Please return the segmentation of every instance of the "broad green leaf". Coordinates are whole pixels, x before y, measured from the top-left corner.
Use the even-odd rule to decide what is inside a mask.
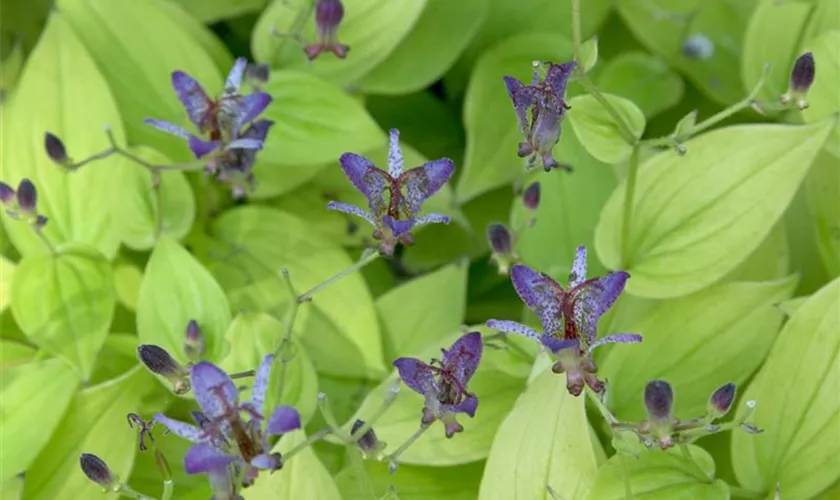
[[[188,160],[191,156],[184,140],[161,132],[143,123],[143,118],[152,117],[184,126],[189,126],[189,119],[172,86],[171,73],[176,70],[184,71],[202,84],[209,96],[217,95],[223,84],[223,75],[205,48],[183,25],[199,21],[174,17],[161,5],[166,0],[136,0],[129,2],[115,2],[108,0],[58,0],[57,6],[89,50],[113,92],[123,118],[129,143],[150,145],[173,160]],[[90,129],[91,134],[101,130],[101,126]]]
[[[0,496],[5,500],[20,500],[22,494],[24,481],[22,477],[16,476],[0,482]]]
[[[820,493],[840,479],[840,441],[834,438],[840,434],[840,366],[840,338],[836,335],[840,325],[840,279],[835,279],[809,298],[793,315],[782,330],[761,370],[742,398],[758,402],[752,422],[765,432],[759,437],[740,432],[734,432],[732,443],[733,463],[738,481],[746,488],[758,491],[770,491],[780,481],[785,498],[821,498]]]
[[[463,119],[467,134],[467,143],[464,162],[456,190],[456,198],[463,204],[481,194],[508,183],[523,175],[524,160],[517,158],[517,145],[522,139],[519,131],[514,108],[503,81],[502,76],[512,76],[529,83],[531,76],[533,60],[565,61],[571,58],[573,48],[568,39],[558,35],[537,33],[520,35],[506,40],[487,51],[477,62],[471,77],[464,104]],[[562,149],[563,141],[562,136],[559,144]]]
[[[22,42],[18,39],[14,44],[9,53],[5,55],[0,63],[0,102],[7,96],[11,94],[15,87],[24,63],[25,56]]]
[[[220,38],[204,24],[197,22],[195,17],[181,6],[170,0],[165,1],[155,0],[157,7],[175,22],[182,30],[190,35],[196,42],[200,44],[211,58],[220,72],[225,75],[233,65],[233,58],[228,48]],[[183,0],[186,1],[199,1],[197,0]]]
[[[281,277],[280,269],[288,269],[297,294],[302,293],[354,264],[344,250],[313,229],[309,222],[280,211],[263,207],[247,206],[228,211],[215,221],[212,233],[213,239],[204,258],[206,265],[226,291],[234,308],[240,310],[269,312],[280,318],[285,317],[291,297]],[[361,276],[356,272],[318,293],[311,304],[300,307],[295,330],[319,371],[345,377],[369,377],[377,379],[384,374],[382,345],[373,300]]]
[[[486,0],[463,0],[455,2],[448,0],[426,0],[426,5],[409,34],[402,41],[387,59],[363,77],[358,85],[362,92],[377,94],[403,94],[424,89],[442,76],[460,55],[480,28],[488,8]]]
[[[617,500],[626,498],[626,482],[629,481],[632,498],[643,498],[647,500],[728,500],[730,496],[729,487],[722,481],[714,478],[715,464],[713,458],[700,447],[689,445],[688,449],[694,461],[693,465],[676,450],[665,452],[654,450],[644,452],[637,458],[623,454],[616,454],[599,470],[590,496],[591,500]],[[704,475],[699,474],[697,466],[703,469]]]
[[[815,219],[808,207],[807,189],[799,189],[784,215],[785,230],[788,235],[790,255],[790,263],[791,269],[800,274],[800,283],[795,295],[803,296],[812,294],[831,280],[820,254],[818,243],[819,239],[816,230]],[[813,167],[808,175],[815,172]],[[819,171],[818,165],[816,171]]]
[[[20,263],[16,271],[11,293],[11,309],[17,323],[32,342],[48,352],[64,358],[79,371],[82,378],[86,379],[90,376],[96,357],[106,338],[113,315],[116,302],[112,271],[108,263],[100,253],[86,245],[73,244],[62,247],[57,254],[41,256],[27,256]]]
[[[127,247],[136,250],[148,250],[152,248],[159,237],[165,236],[180,240],[189,232],[195,217],[195,198],[191,188],[183,172],[175,171],[161,173],[159,191],[155,191],[153,175],[147,169],[123,158],[118,164],[114,174],[120,179],[114,197],[114,218],[122,240]],[[141,148],[133,152],[138,156],[153,164],[166,164],[171,163],[166,157],[149,148]]]
[[[290,405],[298,409],[305,423],[314,413],[318,388],[317,374],[306,352],[297,340],[293,340],[275,358],[270,386],[264,409],[259,409],[265,415],[270,415],[270,411],[280,404]],[[283,323],[269,314],[244,312],[235,317],[226,334],[226,338],[232,350],[220,365],[229,373],[241,372],[257,368],[265,355],[273,353],[280,347],[285,327]],[[242,400],[250,398],[250,391],[242,392]],[[284,370],[280,367],[284,361],[286,365]]]
[[[591,433],[584,406],[585,398],[571,396],[565,388],[565,378],[546,369],[529,385],[498,429],[485,467],[479,496],[479,500],[522,498],[551,499],[546,487],[549,486],[563,498],[569,500],[586,499],[598,468]]]
[[[568,112],[567,118],[576,136],[588,153],[598,160],[610,164],[619,164],[627,160],[631,155],[633,148],[623,136],[618,122],[606,108],[592,96],[587,94],[574,97],[568,103],[572,109]],[[604,93],[604,97],[627,125],[636,140],[640,139],[645,127],[645,118],[643,113],[632,101]]]
[[[143,273],[141,269],[132,263],[125,261],[115,263],[113,271],[117,301],[130,311],[136,311],[139,292],[143,277]]]
[[[346,468],[338,474],[335,479],[344,500],[369,500],[381,497],[393,485],[399,500],[437,500],[443,498],[450,500],[476,500],[483,467],[483,463],[475,463],[461,466],[441,468],[437,467],[422,467],[401,465],[396,474],[389,474],[386,464],[366,461],[361,472],[365,476],[359,477],[358,471],[353,468]]]
[[[574,170],[571,175],[546,175],[542,171],[531,174],[523,185],[527,186],[532,181],[539,181],[541,190],[540,205],[534,213],[524,208],[521,198],[514,199],[511,220],[513,228],[521,232],[515,249],[525,264],[556,277],[567,277],[575,255],[575,248],[580,245],[592,247],[600,210],[616,186],[615,176],[610,167],[592,158],[581,145],[573,133],[563,138],[563,147],[557,149],[557,161],[571,165]],[[605,269],[590,256],[590,275],[599,275]],[[526,227],[532,217],[534,221],[532,226]]]
[[[589,72],[597,63],[599,59],[598,37],[594,36],[581,44],[581,69],[585,72]]]
[[[400,457],[400,463],[416,465],[453,466],[484,459],[488,456],[494,436],[508,411],[524,387],[524,379],[510,376],[494,367],[492,362],[488,363],[486,359],[501,355],[508,355],[486,347],[483,352],[483,360],[467,388],[479,398],[479,406],[474,419],[462,414],[458,416],[458,421],[465,429],[450,441],[445,437],[443,424],[436,422],[410,447]],[[375,428],[378,438],[389,445],[389,450],[393,451],[419,428],[423,405],[423,397],[402,385],[394,403],[377,422]],[[356,418],[367,420],[381,405],[386,394],[399,380],[396,373],[392,373],[368,394],[356,413],[348,422],[352,423]],[[434,357],[440,357],[440,348],[447,348],[463,333],[459,333],[425,347],[418,358],[427,361]]]
[[[147,263],[137,300],[137,330],[140,343],[158,345],[169,352],[175,359],[185,362],[184,342],[185,329],[190,320],[196,320],[206,343],[205,359],[215,362],[220,361],[229,349],[223,337],[231,321],[230,306],[224,292],[208,270],[177,242],[169,238],[162,238],[157,243]]]
[[[341,500],[342,497],[336,484],[333,479],[309,446],[285,463],[281,470],[262,476],[254,485],[242,491],[245,500],[295,500],[300,499]],[[273,448],[271,452],[286,452],[304,441],[306,437],[302,431],[296,431],[283,436]]]
[[[314,16],[310,0],[275,0],[263,13],[253,30],[251,48],[256,60],[268,63],[272,66],[293,69],[307,69],[317,75],[342,86],[352,86],[386,59],[409,34],[426,6],[428,0],[419,0],[408,3],[395,3],[389,0],[344,0],[344,16],[337,33],[338,40],[351,48],[343,61],[330,53],[323,53],[314,61],[308,62],[300,44],[286,36],[277,36],[273,31],[284,34],[298,33],[309,43],[316,43]]]
[[[129,334],[110,334],[106,340],[96,364],[88,385],[96,385],[118,377],[129,371],[139,363],[136,350],[139,343],[138,339],[135,335]]]
[[[153,385],[150,374],[139,366],[120,377],[87,389],[76,395],[58,427],[47,444],[26,472],[23,496],[24,500],[71,498],[117,498],[117,494],[102,495],[102,488],[88,479],[79,469],[79,456],[83,453],[93,453],[106,462],[113,473],[124,478],[128,477],[132,468],[137,437],[126,425],[126,415],[136,410],[143,396]]]
[[[753,89],[767,71],[764,85],[756,98],[777,103],[780,95],[787,91],[791,71],[794,61],[798,55],[798,41],[806,24],[812,8],[807,2],[779,2],[772,0],[761,0],[751,17],[744,36],[743,57],[741,71],[744,84],[747,89]],[[769,70],[764,70],[767,64],[771,65]]]
[[[53,431],[59,424],[79,384],[79,377],[68,364],[58,359],[42,360],[0,370],[0,481],[5,481],[15,475],[28,469],[38,454],[47,443]],[[8,342],[3,341],[4,352]]]
[[[394,359],[398,357],[411,354],[447,336],[462,325],[466,306],[467,280],[467,263],[462,261],[415,279],[395,288],[376,300],[376,307],[384,327],[386,336],[386,359]]]
[[[13,277],[16,269],[16,264],[0,254],[0,314],[10,305],[10,296]]]
[[[628,0],[617,4],[618,11],[627,26],[648,49],[666,58],[669,64],[684,73],[705,94],[719,103],[731,104],[745,97],[740,76],[742,45],[744,36],[751,14],[759,0],[744,0],[736,2],[725,0]],[[684,48],[687,43],[694,43],[699,39],[712,48],[707,54],[692,57],[687,54]]]
[[[119,244],[119,238],[109,210],[115,179],[111,170],[115,165],[114,160],[106,160],[71,173],[64,171],[51,161],[44,150],[44,133],[50,131],[62,139],[70,156],[79,161],[110,146],[102,126],[109,125],[118,144],[124,144],[122,121],[105,79],[61,12],[53,12],[40,40],[28,59],[16,91],[8,103],[4,103],[0,140],[4,182],[16,186],[22,178],[30,178],[38,190],[38,208],[50,220],[42,232],[54,245],[67,242],[85,243],[94,247],[110,259],[115,255]],[[3,218],[10,239],[21,254],[44,254],[47,249],[27,224]]]
[[[35,358],[37,351],[34,347],[14,340],[2,338],[0,341],[0,369],[11,368],[28,363]]]
[[[687,142],[688,153],[682,157],[671,151],[658,154],[640,166],[635,193],[628,243],[621,245],[625,185],[619,186],[603,209],[596,233],[596,248],[601,261],[611,269],[624,268],[632,275],[627,286],[629,293],[652,298],[676,297],[699,290],[717,281],[740,264],[762,243],[788,206],[812,162],[835,123],[831,120],[808,126],[758,125],[742,125],[715,130]],[[622,245],[627,253],[622,256]]]
[[[650,118],[676,105],[683,98],[684,84],[682,78],[671,70],[662,58],[642,52],[625,52],[607,62],[598,76],[598,86],[601,91],[631,100],[644,113],[645,117]]]
[[[806,301],[811,297],[806,296],[804,297],[796,297],[782,302],[778,304],[778,307],[788,318],[793,316]]]
[[[832,116],[836,116],[840,109],[840,91],[837,84],[840,79],[840,28],[825,33],[808,44],[806,51],[812,51],[817,72],[815,80],[806,97],[809,107],[802,112],[802,116],[806,123],[813,123]],[[835,128],[826,146],[827,150],[835,156],[835,163],[840,156],[840,128]]]
[[[268,0],[168,0],[175,2],[201,22],[210,23],[259,12],[268,2]]]
[[[806,180],[806,193],[817,234],[817,245],[826,268],[832,277],[840,276],[840,170],[837,163],[837,158],[823,152],[818,158]]]
[[[628,324],[611,324],[609,334],[615,331],[640,333],[643,337],[642,344],[611,346],[598,361],[599,375],[610,381],[608,406],[622,420],[642,419],[646,416],[642,400],[645,384],[654,379],[667,380],[675,389],[675,415],[685,419],[703,416],[710,393],[726,382],[741,384],[759,367],[772,345],[783,318],[777,304],[791,297],[796,284],[795,278],[769,282],[720,284],[681,298],[662,301],[641,318]]]
[[[789,276],[791,272],[790,259],[790,251],[787,231],[783,220],[779,220],[773,227],[767,237],[750,256],[735,269],[724,277],[722,282],[754,281],[768,281],[780,279]]]
[[[175,435],[155,431],[155,445],[168,459],[172,473],[174,485],[174,498],[178,500],[206,500],[212,497],[211,484],[206,475],[197,474],[193,475],[186,473],[180,461],[194,444]],[[135,490],[148,495],[159,495],[162,489],[162,478],[161,473],[155,461],[154,454],[148,451],[137,450],[134,463],[128,483]]]

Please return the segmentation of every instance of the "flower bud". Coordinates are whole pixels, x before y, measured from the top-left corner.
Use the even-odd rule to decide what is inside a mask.
[[[316,7],[316,25],[318,32],[324,36],[330,36],[335,33],[344,16],[344,8],[341,0],[318,0]]]
[[[11,203],[15,198],[16,194],[14,189],[6,183],[0,182],[0,201],[3,205],[7,205]]]
[[[23,179],[20,183],[16,194],[18,206],[21,211],[27,213],[34,214],[36,210],[37,200],[37,191],[35,187],[29,179]]]
[[[669,383],[661,380],[655,380],[648,383],[645,388],[644,395],[644,403],[648,414],[651,421],[661,421],[670,420],[672,407],[674,398],[672,389]]]
[[[196,320],[193,319],[189,321],[185,331],[185,340],[184,349],[188,358],[195,361],[200,360],[204,353],[206,348],[204,338]]]
[[[359,448],[365,455],[374,456],[380,452],[384,448],[383,444],[379,441],[372,427],[370,428],[356,441]],[[357,432],[365,425],[365,422],[359,419],[356,419],[351,430],[351,436],[355,436]]]
[[[69,161],[64,144],[57,136],[49,132],[46,132],[45,137],[45,149],[50,159],[55,162],[61,164],[65,164]]]
[[[262,63],[254,64],[249,65],[246,71],[246,78],[254,84],[261,85],[268,82],[270,74],[270,69],[268,64]]]
[[[533,211],[537,209],[539,205],[540,201],[540,194],[541,194],[539,182],[532,182],[526,189],[523,196],[523,202],[526,208]]]
[[[140,345],[138,348],[138,356],[141,362],[152,372],[168,379],[173,385],[173,389],[176,394],[182,394],[188,392],[190,388],[187,370],[176,361],[171,356],[167,351],[160,347],[155,345]]]
[[[736,386],[732,383],[727,383],[714,391],[710,398],[708,406],[708,414],[714,418],[719,418],[725,416],[731,408],[736,394]]]
[[[110,470],[105,462],[95,455],[84,453],[80,457],[80,465],[83,472],[89,479],[99,485],[106,490],[115,491],[119,488],[119,480]]]
[[[47,216],[42,215],[38,214],[40,215],[37,215],[34,223],[35,229],[41,229],[47,224],[48,220]]]
[[[815,75],[815,64],[812,52],[807,52],[796,59],[791,73],[790,82],[790,90],[795,93],[804,94],[809,90],[814,81]]]
[[[498,223],[493,223],[487,226],[487,236],[491,249],[495,254],[506,255],[512,254],[513,247],[513,243],[511,234],[508,228],[504,224]]]

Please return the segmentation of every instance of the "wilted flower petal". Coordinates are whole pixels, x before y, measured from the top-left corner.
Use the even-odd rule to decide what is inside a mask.
[[[288,406],[279,406],[274,411],[268,421],[265,432],[269,435],[277,435],[286,433],[301,428],[301,421],[299,412],[295,408]]]
[[[184,458],[184,469],[189,474],[197,474],[208,473],[226,468],[232,463],[238,460],[236,456],[225,454],[213,446],[207,443],[199,443],[190,448]]]

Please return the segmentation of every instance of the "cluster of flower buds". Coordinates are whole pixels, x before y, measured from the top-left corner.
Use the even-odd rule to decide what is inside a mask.
[[[736,397],[736,386],[732,383],[727,383],[715,390],[708,401],[706,415],[688,420],[682,420],[675,417],[672,412],[674,401],[674,391],[668,382],[661,380],[653,380],[646,385],[644,393],[644,403],[648,416],[646,420],[636,423],[617,422],[612,425],[616,428],[631,431],[638,435],[647,448],[657,446],[663,450],[679,444],[689,443],[700,437],[721,431],[723,427],[714,423],[729,413]],[[749,411],[735,423],[750,434],[760,433],[761,430],[748,422],[756,403],[750,400],[747,404]]]
[[[780,97],[781,103],[785,105],[793,103],[801,110],[808,107],[808,103],[805,98],[807,93],[814,81],[815,77],[815,64],[812,52],[808,52],[798,57],[795,62],[790,77],[788,91]]]
[[[0,182],[0,201],[5,209],[6,213],[11,217],[18,220],[22,220],[30,224],[34,229],[40,229],[44,227],[48,221],[47,217],[38,213],[37,208],[37,191],[33,183],[28,179],[22,179],[16,190],[6,183]]]

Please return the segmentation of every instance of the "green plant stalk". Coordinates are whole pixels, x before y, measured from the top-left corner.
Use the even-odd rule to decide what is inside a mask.
[[[683,443],[680,443],[679,446],[681,452],[684,457],[692,466],[697,474],[699,479],[702,479],[707,482],[711,483],[713,480],[702,468],[696,461],[691,454],[687,444]]]
[[[757,492],[727,483],[728,488],[729,487],[731,496],[734,497],[756,500],[761,499],[766,497],[766,495],[759,492]]]
[[[126,484],[120,484],[116,491],[118,493],[123,496],[136,500],[155,500],[154,498],[142,494],[136,491],[131,488]]]
[[[173,496],[174,490],[174,482],[170,479],[163,482],[163,492],[160,500],[171,500]]]
[[[287,361],[284,352],[289,347],[293,333],[294,326],[301,303],[298,299],[297,293],[293,285],[288,269],[284,268],[281,271],[282,278],[289,294],[289,298],[291,305],[291,309],[286,320],[283,336],[273,354],[275,359],[279,356],[283,356],[280,361],[281,381],[277,397],[279,401],[282,396],[285,380]]]
[[[364,436],[387,411],[395,401],[399,391],[399,386],[395,386],[390,388],[379,408],[373,414],[357,431],[350,436],[353,443],[355,443]]]
[[[396,450],[391,454],[386,457],[389,463],[389,467],[392,473],[397,469],[397,458],[409,448],[415,442],[430,428],[430,424],[421,424],[417,431],[413,434]]]
[[[310,446],[315,443],[323,439],[327,435],[332,431],[329,429],[323,429],[310,436],[304,441],[300,443],[293,448],[287,452],[282,454],[283,460],[285,462],[292,458],[292,457]]]
[[[630,159],[625,187],[624,207],[622,221],[621,260],[621,268],[625,269],[630,265],[629,248],[630,233],[632,222],[635,199],[634,200],[639,167],[639,146],[633,148]]]
[[[342,441],[346,443],[353,443],[353,438],[344,431],[338,423],[331,410],[326,394],[319,394],[317,404],[319,411],[331,432]]]
[[[304,293],[297,298],[297,302],[301,303],[311,301],[314,295],[330,285],[342,279],[348,275],[364,267],[378,258],[379,258],[379,251],[368,249],[362,256],[359,261],[358,261],[346,269],[331,277],[325,281],[315,286]]]

